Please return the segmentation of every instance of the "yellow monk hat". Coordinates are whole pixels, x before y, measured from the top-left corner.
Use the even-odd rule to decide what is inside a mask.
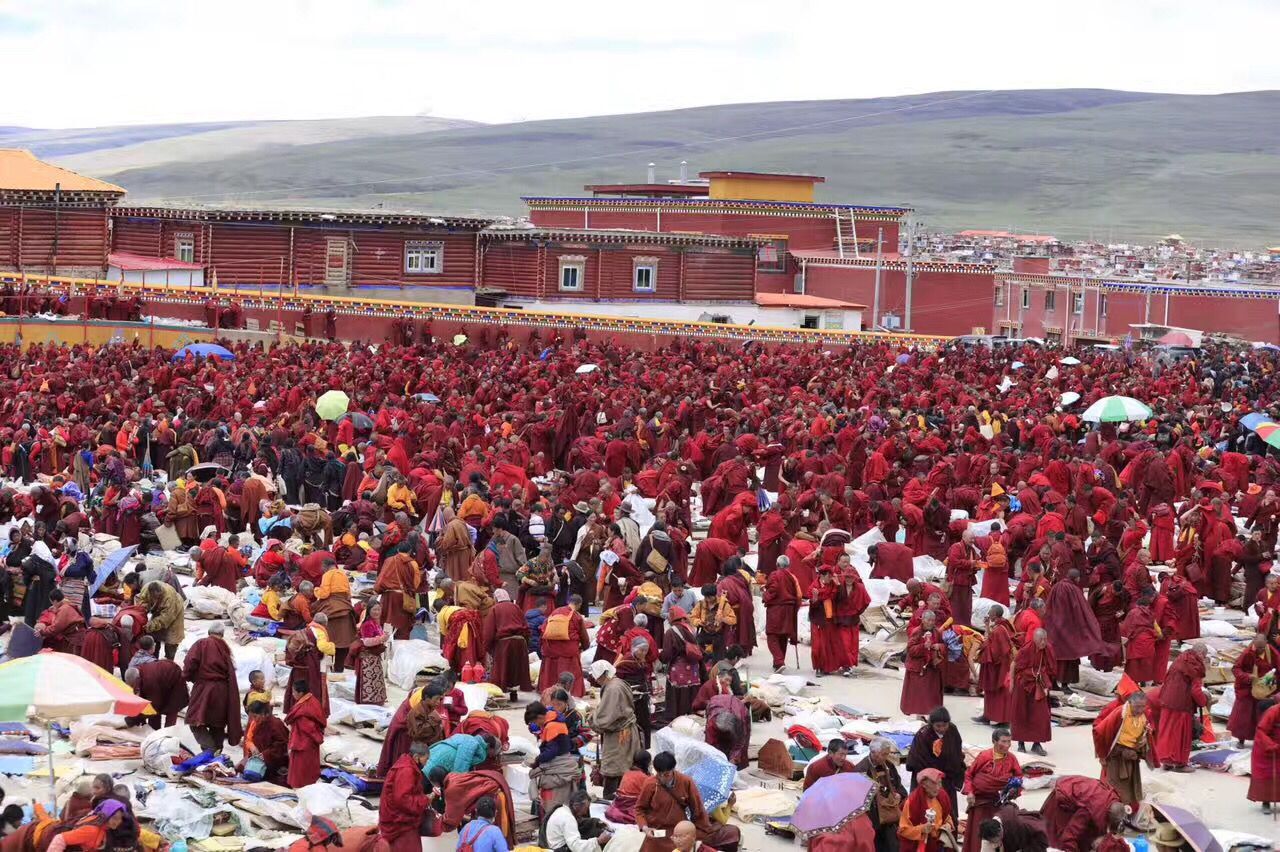
[[[991,490],[991,497],[994,498],[1002,496],[1006,493],[1004,488],[998,483],[993,483]]]

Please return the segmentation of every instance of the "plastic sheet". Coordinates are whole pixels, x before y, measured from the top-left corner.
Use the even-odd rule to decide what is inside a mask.
[[[413,688],[418,672],[427,668],[443,670],[449,666],[438,648],[430,645],[426,641],[409,639],[392,642],[391,660],[388,669],[388,680],[401,689],[408,690]]]

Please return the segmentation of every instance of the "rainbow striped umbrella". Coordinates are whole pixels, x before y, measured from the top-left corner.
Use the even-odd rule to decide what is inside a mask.
[[[1241,424],[1254,432],[1269,446],[1280,448],[1280,424],[1272,420],[1266,415],[1258,413],[1252,413],[1241,418]]]
[[[139,715],[152,710],[149,702],[137,696],[127,684],[81,657],[57,652],[43,652],[0,664],[0,721],[26,721],[30,714],[51,718],[62,718],[102,713],[115,713],[121,715]]]
[[[1152,416],[1152,411],[1147,405],[1131,397],[1119,396],[1109,396],[1101,399],[1090,406],[1082,415],[1083,420],[1089,422],[1116,422],[1146,420]]]

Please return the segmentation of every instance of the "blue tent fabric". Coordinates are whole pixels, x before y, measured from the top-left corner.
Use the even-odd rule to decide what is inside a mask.
[[[235,360],[235,354],[221,345],[208,343],[198,343],[186,346],[176,351],[172,357],[174,361],[182,360],[190,354],[196,357],[205,358],[216,356],[224,360]]]

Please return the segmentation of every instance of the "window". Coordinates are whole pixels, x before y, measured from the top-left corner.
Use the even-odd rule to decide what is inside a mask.
[[[1004,305],[1004,288],[1002,285],[995,288],[995,300],[994,302],[997,307]]]
[[[1045,311],[1053,311],[1056,307],[1056,291],[1051,289],[1045,292],[1045,296],[1044,307]]]
[[[174,256],[178,261],[186,263],[195,263],[195,243],[194,234],[188,233],[175,234],[174,241]]]
[[[582,292],[584,287],[585,273],[585,256],[564,256],[559,259],[559,289],[563,292]]]
[[[1076,293],[1072,295],[1072,312],[1076,315],[1083,315],[1084,311],[1085,298],[1083,293]]]
[[[820,316],[816,315],[805,315],[800,326],[803,329],[819,329]]]
[[[1025,287],[1022,291],[1021,305],[1022,309],[1030,309],[1030,290]]]
[[[833,310],[824,312],[822,328],[832,330],[843,330],[844,326],[844,312],[839,310]]]
[[[1107,316],[1107,294],[1099,294],[1098,299],[1099,316],[1103,317]]]
[[[438,274],[443,272],[443,244],[439,242],[406,242],[405,247],[405,255],[404,270],[406,274]]]
[[[656,293],[658,259],[654,257],[636,257],[633,262],[633,288],[634,292],[649,293]]]
[[[771,240],[757,248],[757,263],[759,271],[770,272],[785,272],[787,268],[787,259],[786,255],[788,242],[785,237],[771,237],[767,235],[748,235],[753,237]]]

